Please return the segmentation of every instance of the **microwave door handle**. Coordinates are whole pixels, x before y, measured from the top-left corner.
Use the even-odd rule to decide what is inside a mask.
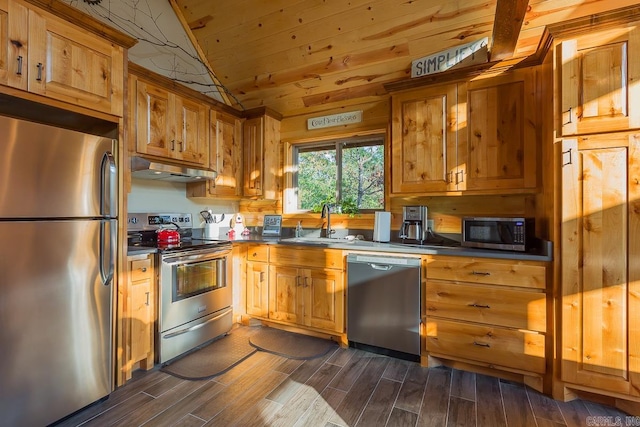
[[[113,280],[115,263],[116,251],[117,228],[115,225],[117,221],[104,219],[100,220],[99,241],[99,266],[100,274],[103,285],[109,286]]]
[[[100,201],[100,213],[102,216],[115,217],[117,216],[117,169],[115,160],[113,154],[108,151],[104,153],[101,164]]]

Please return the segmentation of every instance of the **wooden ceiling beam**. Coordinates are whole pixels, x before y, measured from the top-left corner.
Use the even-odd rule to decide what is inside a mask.
[[[497,2],[490,53],[490,61],[497,61],[509,58],[513,55],[519,36],[524,18],[528,7],[528,0],[498,0]]]

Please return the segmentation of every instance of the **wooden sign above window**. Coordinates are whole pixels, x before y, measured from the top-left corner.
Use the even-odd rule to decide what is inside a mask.
[[[328,127],[339,126],[348,124],[359,123],[362,121],[362,111],[351,111],[353,112],[342,113],[331,115],[324,116],[313,118],[308,119],[307,127],[309,129],[307,130],[324,128]]]

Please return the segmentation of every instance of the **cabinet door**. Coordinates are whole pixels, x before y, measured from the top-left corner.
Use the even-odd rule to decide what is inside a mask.
[[[175,158],[180,160],[203,165],[208,165],[207,138],[206,119],[207,121],[207,110],[206,106],[175,95],[175,147],[172,153]]]
[[[122,49],[97,36],[76,28],[57,18],[43,14],[35,10],[29,10],[28,91],[74,104],[120,116],[122,116],[123,102],[124,54]]]
[[[506,74],[502,76],[469,83],[467,92],[468,118],[466,129],[459,130],[466,133],[466,147],[458,157],[459,164],[466,164],[466,190],[535,189],[537,184],[536,173],[537,147],[536,116],[535,67]]]
[[[228,114],[217,112],[211,109],[210,118],[210,167],[219,173],[213,184],[209,184],[209,193],[213,195],[233,197],[240,197],[242,194],[242,176],[243,172],[242,165],[243,152],[242,141],[242,125],[241,120]]]
[[[257,262],[247,262],[246,292],[246,311],[249,315],[261,317],[268,317],[268,300],[269,296],[268,289],[268,279],[269,273],[268,264]]]
[[[455,175],[457,171],[456,154],[457,149],[456,132],[459,118],[457,105],[458,89],[457,85],[449,85],[394,95],[392,101],[392,139],[391,143],[392,165],[392,193],[425,192],[455,190]]]
[[[561,122],[558,127],[563,136],[592,133],[598,133],[640,127],[640,106],[638,102],[640,91],[636,83],[640,77],[640,30],[634,27],[623,27],[599,32],[594,31],[576,38],[562,41],[557,50],[557,68],[560,72],[561,96]]]
[[[262,190],[264,163],[263,165],[264,117],[257,117],[245,121],[243,125],[244,149],[244,196],[262,196]]]
[[[640,226],[638,203],[640,192],[638,188],[638,144],[633,137],[610,135],[596,137],[564,140],[562,144],[562,223],[561,246],[562,268],[561,272],[562,294],[562,379],[567,382],[598,387],[606,390],[637,395],[639,347],[637,324],[640,320],[638,300],[638,274],[637,259],[631,259],[630,254],[638,255],[638,240],[636,236]],[[631,382],[637,382],[636,387],[631,387]]]
[[[269,266],[269,319],[284,321],[295,324],[303,324],[303,297],[302,297],[304,277],[299,269],[295,268],[279,266]]]
[[[344,332],[344,298],[343,275],[342,271],[325,269],[306,269],[304,275],[304,310],[305,325],[316,328],[334,331],[340,333]]]
[[[153,328],[152,313],[152,306],[151,279],[132,282],[130,290],[131,294],[131,361],[134,362],[147,358],[149,353],[151,352]]]
[[[23,5],[14,1],[1,0],[0,5],[0,84],[4,84],[18,89],[27,90],[28,84],[27,76],[28,64],[28,9]]]
[[[141,153],[164,157],[171,157],[171,142],[167,139],[171,137],[171,127],[170,123],[173,112],[172,107],[173,98],[169,92],[140,80],[136,80],[136,97],[137,101],[136,110],[137,123],[136,124],[136,152]]]

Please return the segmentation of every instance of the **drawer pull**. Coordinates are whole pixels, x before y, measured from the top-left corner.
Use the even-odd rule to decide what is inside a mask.
[[[257,253],[255,251],[252,255],[254,258],[257,257]]]
[[[472,343],[476,346],[484,347],[486,348],[490,348],[490,344],[484,343],[480,343],[475,341]]]
[[[144,267],[140,269],[142,270],[141,271],[144,273],[148,270],[146,269],[148,268]]]
[[[38,63],[37,66],[37,75],[36,80],[38,81],[42,81],[43,77],[43,65],[42,63]]]
[[[16,74],[18,75],[22,75],[23,58],[22,56],[18,56],[17,59],[18,64]]]
[[[471,304],[468,304],[468,306],[473,307],[481,308],[485,308],[489,309],[491,307],[488,305],[473,303]]]
[[[485,276],[490,276],[491,274],[490,272],[486,272],[478,271],[473,270],[471,273],[472,275]]]
[[[146,292],[145,295],[146,293],[146,305],[149,306],[150,304],[150,292]]]

